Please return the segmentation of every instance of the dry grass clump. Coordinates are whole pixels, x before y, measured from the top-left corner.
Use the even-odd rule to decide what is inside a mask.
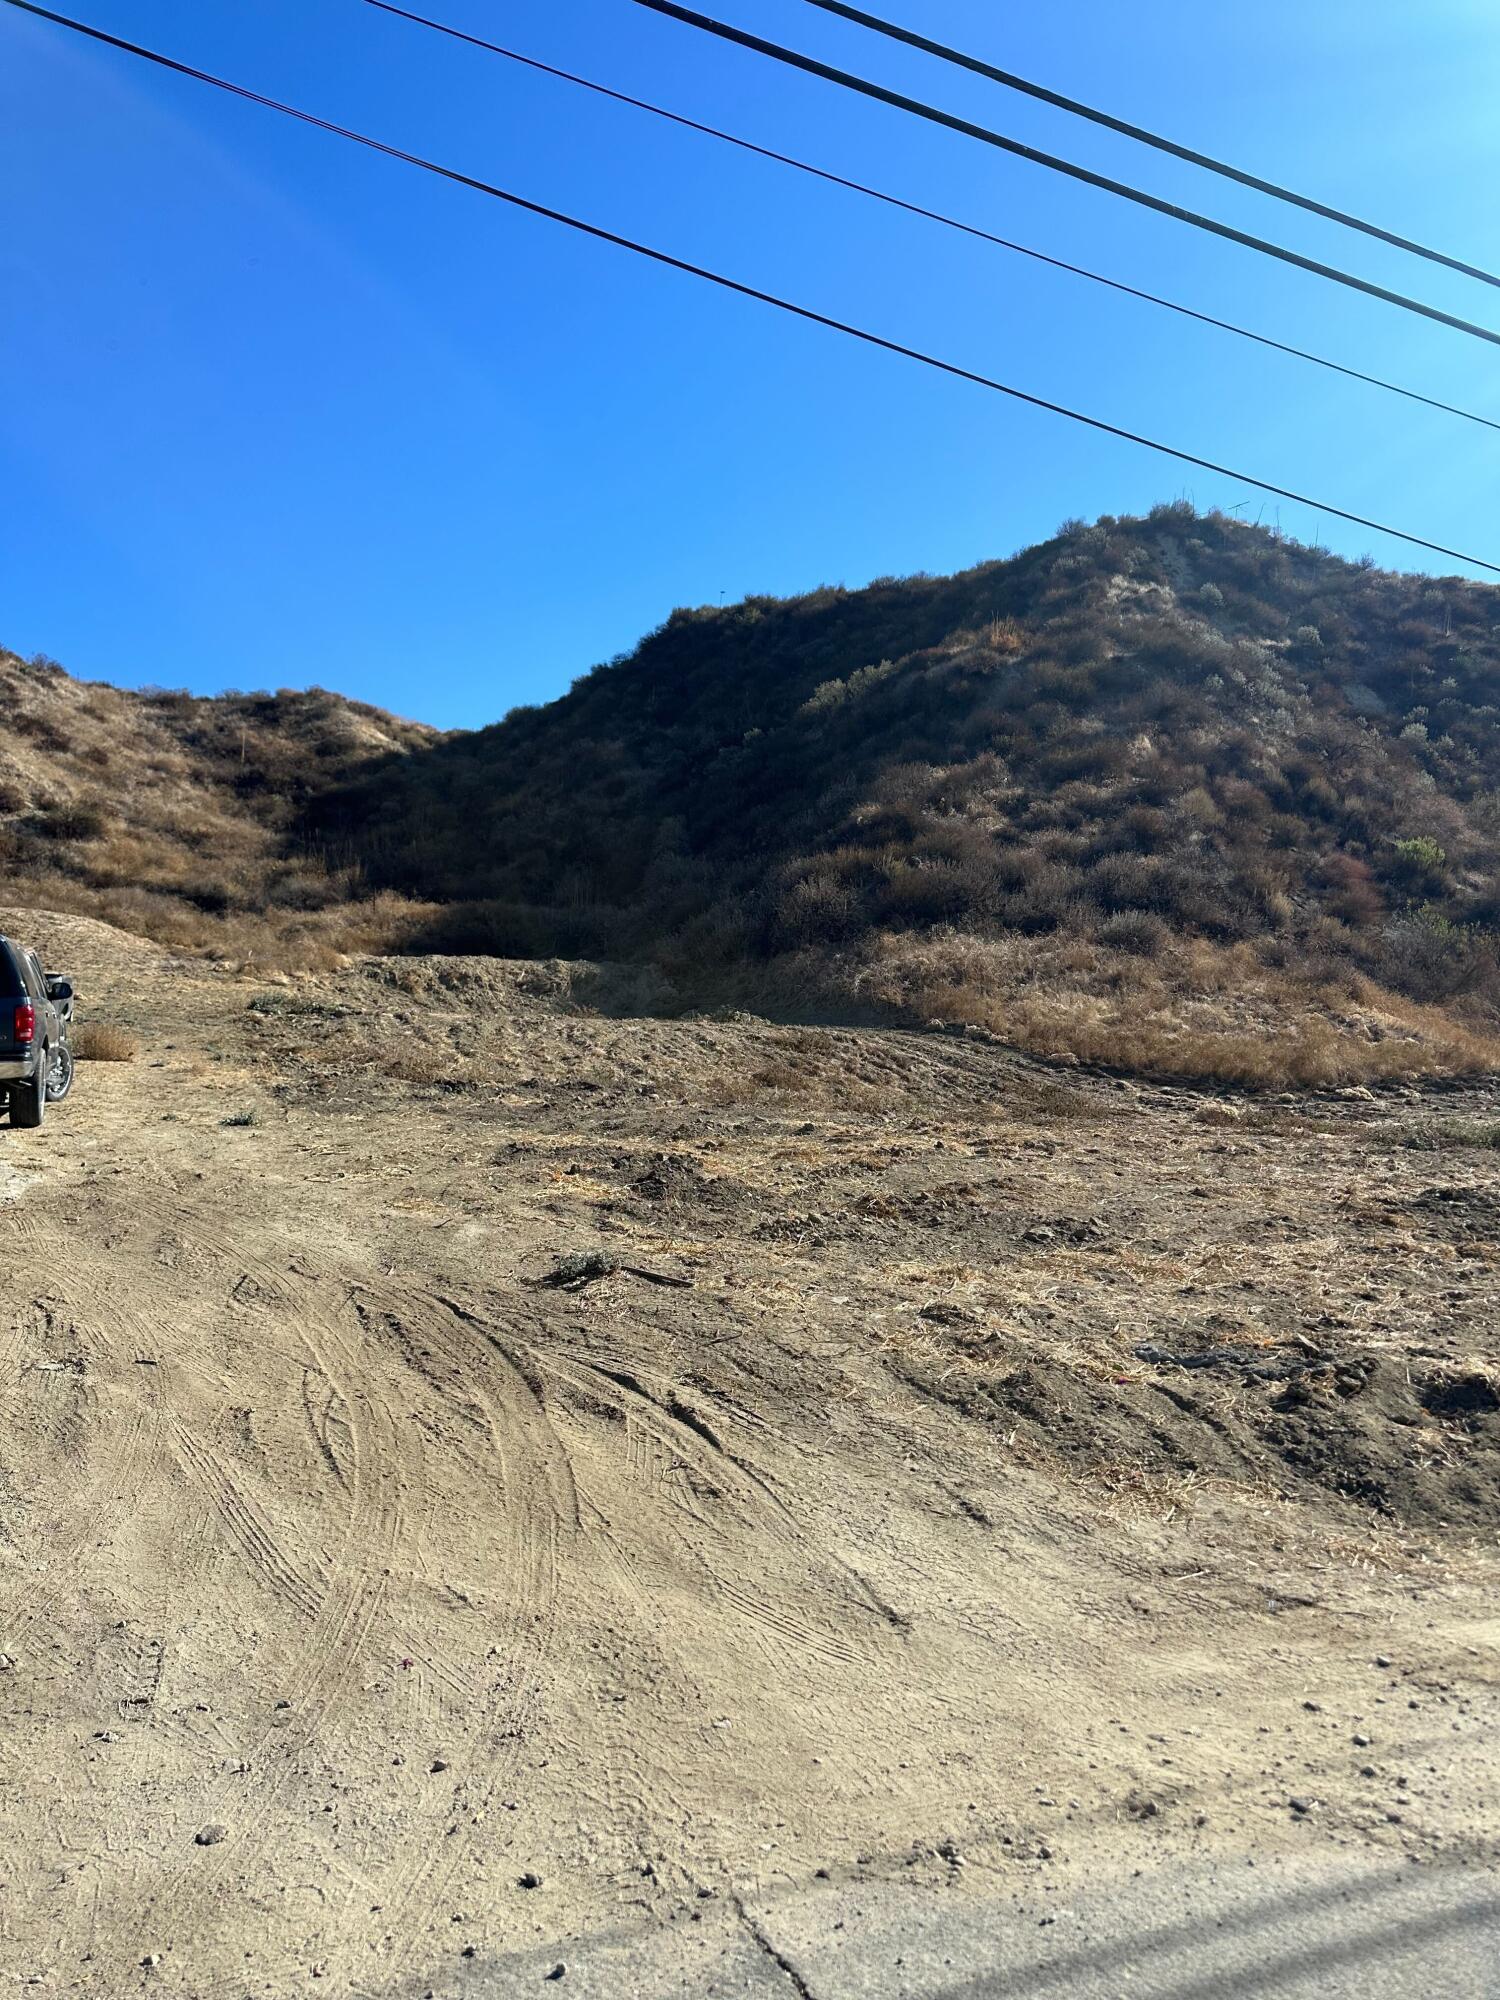
[[[1500,1150],[1500,1121],[1489,1119],[1467,1119],[1459,1117],[1435,1117],[1402,1128],[1401,1143],[1414,1149],[1437,1152],[1453,1149]]]
[[[743,1108],[768,1105],[853,1112],[877,1112],[890,1107],[891,1094],[846,1073],[832,1057],[821,1061],[804,1053],[786,1059],[769,1061],[744,1072],[727,1072],[711,1082],[705,1094],[708,1102],[720,1108]]]
[[[468,1081],[467,1067],[453,1051],[418,1043],[383,1056],[379,1051],[370,1053],[369,1062],[393,1080],[420,1086],[428,1086],[460,1080]]]
[[[106,1024],[84,1023],[75,1028],[70,1040],[75,1058],[81,1060],[122,1063],[134,1062],[140,1051],[140,1042],[136,1035],[120,1027]]]

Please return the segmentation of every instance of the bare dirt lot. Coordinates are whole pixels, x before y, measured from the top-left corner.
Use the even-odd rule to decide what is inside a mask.
[[[1494,1090],[1233,1102],[1040,1068],[987,1041],[933,1034],[607,1016],[584,969],[448,959],[373,960],[287,981],[180,960],[89,920],[0,913],[76,977],[88,1015],[141,1036],[135,1064],[90,1063],[39,1132],[0,1130],[0,1969],[30,1990],[89,1996],[460,1996],[496,1970],[622,1925],[718,1922],[775,1885],[891,1879],[959,1897],[1108,1854],[1144,1868],[1233,1841],[1269,1856],[1353,1848],[1490,1865],[1498,1836],[1500,1343]]]

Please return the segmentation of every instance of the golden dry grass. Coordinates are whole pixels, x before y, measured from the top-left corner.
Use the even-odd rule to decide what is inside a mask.
[[[1476,1076],[1500,1072],[1500,1036],[1457,1018],[1452,1012],[1396,996],[1358,974],[1333,987],[1264,966],[1246,946],[1221,947],[1199,939],[1184,943],[1147,965],[1126,962],[1086,941],[999,940],[947,932],[921,937],[883,938],[860,974],[861,993],[914,1020],[983,1028],[1033,1056],[1163,1080],[1221,1085],[1253,1090],[1329,1087],[1435,1077]]]
[[[76,1028],[70,1041],[75,1057],[80,1060],[121,1063],[134,1062],[140,1051],[140,1041],[134,1034],[115,1025],[85,1023]]]

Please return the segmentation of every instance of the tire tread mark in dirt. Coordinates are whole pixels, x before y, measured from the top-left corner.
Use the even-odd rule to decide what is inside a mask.
[[[336,1426],[348,1440],[350,1430],[346,1408],[322,1371],[308,1366],[303,1370],[301,1386],[302,1404],[308,1428],[320,1456],[338,1484],[347,1494],[348,1482],[344,1468],[328,1433]],[[317,1406],[313,1386],[315,1376],[322,1385],[321,1408]]]
[[[711,1446],[705,1461],[703,1432],[692,1426],[679,1426],[634,1376],[620,1380],[621,1371],[576,1362],[598,1377],[615,1384],[630,1399],[625,1411],[631,1468],[653,1485],[665,1484],[676,1505],[691,1516],[699,1532],[683,1538],[692,1562],[703,1571],[717,1595],[745,1617],[756,1642],[774,1664],[781,1664],[784,1648],[794,1657],[814,1656],[841,1665],[855,1658],[857,1647],[845,1634],[829,1632],[787,1610],[770,1589],[757,1590],[741,1579],[736,1551],[722,1521],[700,1502],[705,1498],[724,1498],[732,1513],[770,1529],[779,1546],[828,1570],[828,1560],[809,1548],[779,1503],[766,1507],[763,1481],[746,1476],[748,1488],[727,1495],[723,1455]],[[671,1469],[681,1467],[692,1475],[684,1482],[658,1478],[663,1458]],[[858,1608],[868,1613],[869,1603],[861,1597]],[[717,1561],[712,1553],[715,1543],[723,1550]],[[558,1368],[563,1381],[572,1380],[564,1368]],[[839,1595],[848,1601],[847,1583]]]
[[[321,1579],[307,1578],[282,1548],[261,1509],[245,1493],[215,1449],[194,1436],[175,1418],[172,1425],[176,1447],[187,1470],[207,1489],[221,1523],[246,1560],[253,1574],[296,1610],[312,1618],[321,1609],[325,1594]]]
[[[371,1334],[385,1333],[418,1372],[451,1398],[453,1382],[478,1399],[486,1413],[490,1447],[501,1462],[501,1477],[513,1528],[505,1544],[512,1563],[506,1637],[496,1657],[488,1659],[490,1686],[471,1695],[492,1741],[483,1775],[464,1802],[467,1817],[487,1808],[513,1770],[522,1741],[536,1713],[555,1626],[560,1541],[578,1531],[578,1500],[567,1455],[546,1414],[535,1372],[483,1318],[441,1297],[361,1288],[376,1309],[357,1312]],[[385,1897],[391,1931],[402,1941],[385,1969],[385,1993],[395,1993],[423,1943],[425,1914],[437,1906],[470,1845],[460,1834],[419,1849]],[[449,1379],[426,1365],[435,1359],[445,1364]]]
[[[25,1573],[14,1592],[0,1602],[0,1646],[13,1653],[40,1622],[49,1619],[60,1596],[76,1588],[79,1564],[85,1547],[98,1536],[101,1520],[116,1528],[138,1510],[162,1425],[160,1384],[144,1384],[130,1363],[121,1363],[126,1340],[114,1341],[88,1326],[92,1287],[84,1286],[74,1323],[101,1376],[112,1364],[114,1385],[130,1390],[133,1404],[95,1427],[104,1445],[87,1477],[70,1490],[68,1512],[72,1524],[62,1537],[48,1540],[46,1576]],[[117,1302],[110,1319],[122,1337],[136,1331],[136,1318]],[[52,1314],[47,1302],[37,1299],[29,1310]],[[143,1388],[148,1390],[143,1408],[138,1399]]]
[[[694,1411],[686,1422],[679,1396],[658,1397],[634,1375],[574,1355],[568,1362],[613,1385],[629,1399],[628,1415],[670,1451],[690,1464],[696,1462],[708,1491],[722,1485],[741,1488],[732,1502],[746,1518],[755,1517],[782,1547],[841,1579],[841,1600],[877,1619],[884,1628],[904,1636],[908,1621],[842,1559],[814,1545],[764,1477],[718,1443],[711,1425]],[[715,1576],[719,1587],[746,1609],[761,1607],[755,1614],[775,1629],[787,1630],[785,1614],[738,1579]],[[847,1639],[830,1639],[793,1620],[798,1640],[820,1651],[832,1647],[837,1658],[849,1658]],[[559,1358],[550,1356],[550,1365],[565,1373]]]
[[[201,1927],[198,1910],[224,1893],[227,1877],[250,1871],[267,1841],[274,1805],[298,1761],[350,1684],[380,1615],[387,1591],[386,1575],[405,1529],[405,1512],[395,1474],[399,1451],[395,1423],[384,1401],[363,1391],[363,1373],[351,1359],[345,1380],[328,1364],[327,1351],[348,1354],[333,1316],[315,1295],[297,1303],[298,1319],[314,1363],[350,1411],[352,1436],[349,1522],[341,1561],[306,1629],[299,1661],[286,1682],[285,1696],[295,1720],[287,1727],[264,1726],[250,1748],[251,1790],[222,1783],[210,1813],[235,1822],[238,1832],[233,1847],[213,1848],[183,1859],[145,1890],[130,1921],[119,1927],[123,1936],[150,1935],[159,1912],[168,1912],[174,1928],[188,1934]],[[370,1432],[369,1448],[360,1444],[361,1429]]]

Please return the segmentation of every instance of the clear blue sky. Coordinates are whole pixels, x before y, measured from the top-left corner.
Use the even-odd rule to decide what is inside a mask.
[[[323,684],[444,725],[473,725],[556,692],[682,605],[969,564],[1045,537],[1065,516],[1134,511],[1183,492],[1205,507],[1249,493],[726,295],[1,9],[0,640],[89,677],[211,690]],[[1102,416],[1500,560],[1500,436],[1310,370],[411,28],[353,0],[77,0],[90,21],[563,208]],[[1492,1],[1259,0],[1259,4],[887,0],[881,10],[1069,92],[1493,268],[1500,267],[1500,19]],[[708,39],[622,0],[430,0],[424,11],[1075,259],[1500,416],[1500,352]],[[725,17],[1471,317],[1500,324],[1500,293],[1289,210],[788,0],[721,0]],[[1394,565],[1421,566],[1397,545],[1282,504],[1284,528]]]

